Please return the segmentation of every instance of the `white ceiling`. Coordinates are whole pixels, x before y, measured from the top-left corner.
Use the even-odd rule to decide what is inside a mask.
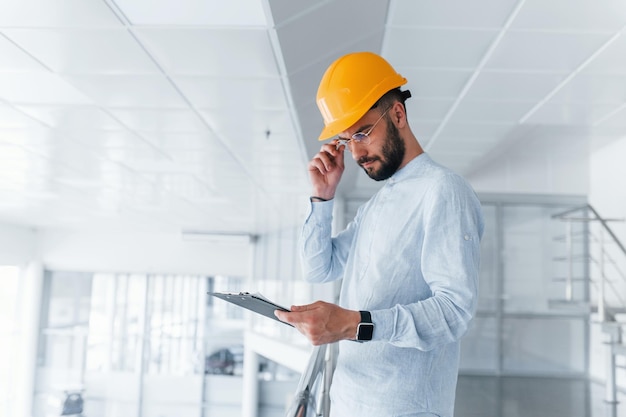
[[[408,80],[414,97],[407,102],[410,124],[423,145],[439,161],[465,175],[478,171],[526,134],[573,132],[589,141],[626,136],[626,3],[622,0],[471,0],[330,0],[314,2],[287,0],[233,0],[226,2],[199,0],[7,0],[0,3],[0,221],[43,227],[157,230],[192,230],[257,233],[284,227],[300,222],[300,202],[308,194],[307,161],[321,146],[317,139],[322,123],[313,98],[325,68],[337,57],[350,51],[369,50],[382,53]],[[370,195],[378,186],[350,163],[340,191],[349,198]]]

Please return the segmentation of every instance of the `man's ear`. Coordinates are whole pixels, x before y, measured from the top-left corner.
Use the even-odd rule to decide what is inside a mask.
[[[395,102],[393,106],[392,111],[392,119],[398,128],[404,127],[406,124],[406,113],[403,104],[399,102]]]

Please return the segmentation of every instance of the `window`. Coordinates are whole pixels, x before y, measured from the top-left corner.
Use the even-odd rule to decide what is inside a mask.
[[[18,371],[15,366],[17,359],[17,354],[19,347],[18,343],[5,342],[16,340],[19,332],[18,319],[18,303],[20,290],[19,281],[19,268],[15,266],[0,266],[0,339],[2,342],[0,344],[0,416],[9,416],[14,414],[13,403],[16,394],[13,382]]]

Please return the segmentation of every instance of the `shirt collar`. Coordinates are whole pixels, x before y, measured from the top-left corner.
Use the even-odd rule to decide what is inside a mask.
[[[424,170],[428,164],[432,161],[429,155],[425,151],[410,161],[402,168],[397,171],[389,178],[388,183],[395,183],[401,181],[405,179],[414,177]]]

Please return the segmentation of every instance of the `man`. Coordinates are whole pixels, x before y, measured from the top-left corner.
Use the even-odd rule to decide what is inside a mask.
[[[331,413],[333,417],[431,416],[452,417],[459,361],[459,340],[466,331],[476,308],[478,285],[479,253],[483,222],[479,201],[469,185],[459,176],[434,162],[423,150],[409,127],[404,102],[411,94],[399,88],[407,82],[381,57],[368,51],[342,56],[328,68],[319,86],[317,100],[325,125],[320,140],[335,136],[310,162],[308,168],[312,184],[311,209],[303,228],[301,245],[305,278],[310,282],[327,282],[343,278],[339,305],[319,301],[309,305],[291,307],[293,312],[275,312],[279,319],[293,325],[315,345],[341,341],[331,389]],[[331,237],[333,199],[344,169],[345,149],[372,179],[387,182],[357,213],[353,221],[335,237]]]

